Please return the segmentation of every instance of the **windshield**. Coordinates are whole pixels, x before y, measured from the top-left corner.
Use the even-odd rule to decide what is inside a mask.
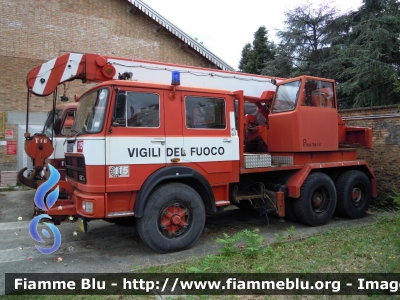
[[[294,109],[295,108],[299,93],[301,82],[301,80],[297,81],[296,81],[280,85],[278,88],[277,94],[273,105],[272,112],[279,112],[290,111]]]
[[[72,134],[77,134],[82,132],[89,133],[96,133],[100,132],[103,128],[104,121],[105,115],[105,111],[108,99],[109,90],[105,88],[99,89],[87,94],[80,99],[78,107],[75,121],[71,131]]]
[[[53,111],[49,111],[48,116],[44,125],[44,127],[42,133],[46,135],[47,137],[51,138],[53,133],[52,134],[53,128]],[[60,117],[62,110],[55,110],[55,115],[54,124],[56,124],[55,129],[55,134],[58,134],[59,126],[61,124],[59,124],[61,120]]]

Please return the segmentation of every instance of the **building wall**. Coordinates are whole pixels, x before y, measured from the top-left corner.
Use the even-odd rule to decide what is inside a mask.
[[[345,123],[352,126],[368,127],[372,128],[373,134],[373,149],[357,149],[359,158],[365,159],[373,169],[377,177],[378,183],[378,190],[389,193],[394,189],[400,190],[400,108],[397,106],[385,106],[381,107],[343,110],[339,114],[344,118],[348,118]]]
[[[2,112],[6,112],[5,129],[13,129],[13,140],[17,140],[17,126],[25,123],[26,102],[27,96],[26,83],[26,75],[33,68],[53,58],[68,52],[92,53],[189,65],[195,66],[216,68],[216,66],[199,54],[183,45],[182,41],[165,29],[161,29],[157,23],[139,10],[133,9],[133,5],[125,0],[0,0],[0,59],[1,63],[0,82],[0,122],[2,122]],[[40,97],[32,96],[30,103],[30,124],[35,125],[43,124],[46,113],[52,106],[52,96]],[[0,169],[4,171],[16,171],[17,155],[10,156],[6,155],[5,139],[0,137]],[[66,84],[66,94],[72,100],[74,94],[79,94],[88,89],[88,85],[76,82]],[[61,90],[59,94],[65,92]]]

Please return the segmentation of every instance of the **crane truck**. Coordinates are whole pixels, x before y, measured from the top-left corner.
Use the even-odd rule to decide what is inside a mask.
[[[79,217],[81,228],[85,231],[87,222],[93,219],[109,219],[135,216],[139,234],[145,244],[156,252],[165,253],[189,248],[196,242],[203,230],[207,212],[218,213],[230,205],[257,210],[261,214],[276,213],[280,217],[288,217],[311,226],[327,224],[335,212],[345,217],[358,218],[364,216],[371,200],[377,193],[375,174],[366,161],[357,159],[355,147],[372,148],[372,129],[346,126],[338,113],[335,80],[307,76],[285,79],[177,65],[165,64],[92,54],[79,54],[71,53],[58,57],[30,71],[27,77],[28,103],[31,95],[46,96],[56,91],[58,84],[75,79],[99,83],[77,99],[79,103],[70,136],[66,140],[65,165],[67,181],[59,181],[59,185],[68,196],[48,211],[49,215],[73,215]],[[25,145],[28,155],[39,161],[39,169],[44,167],[43,159],[51,153],[51,145],[42,135],[31,136],[27,131]]]

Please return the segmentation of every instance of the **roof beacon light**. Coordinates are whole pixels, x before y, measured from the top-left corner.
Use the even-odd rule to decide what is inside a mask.
[[[180,85],[180,72],[178,71],[172,71],[172,80],[171,85]]]

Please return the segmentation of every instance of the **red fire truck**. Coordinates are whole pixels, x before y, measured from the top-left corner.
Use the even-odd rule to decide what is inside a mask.
[[[48,137],[52,139],[54,151],[47,159],[47,162],[54,166],[60,173],[60,177],[63,181],[65,178],[65,138],[69,135],[74,121],[78,103],[64,103],[56,106],[55,111],[50,111],[47,118],[43,129],[43,133]]]
[[[34,155],[29,155],[32,150],[36,153],[37,147],[35,145],[27,150],[28,156],[30,156],[31,162],[28,166],[22,169],[18,172],[18,180],[23,184],[32,188],[37,188],[39,183],[43,181],[41,171],[42,171],[43,163],[48,163],[55,167],[60,174],[60,179],[64,181],[65,179],[65,154],[66,145],[65,140],[71,129],[73,124],[78,103],[65,103],[57,105],[49,112],[44,124],[41,136],[46,136],[45,142],[51,142],[52,147],[45,147],[49,150],[54,149],[48,158],[41,157],[42,160]],[[35,204],[33,214],[36,215],[43,213]],[[63,194],[65,190],[62,190],[59,196],[61,198],[67,198],[68,194]],[[24,174],[27,169],[29,175],[25,178]],[[59,219],[59,216],[55,216],[55,219]],[[62,96],[67,100],[66,96]],[[28,141],[25,145],[29,145]]]
[[[310,226],[326,224],[335,212],[345,217],[356,218],[364,216],[371,199],[376,197],[376,177],[366,162],[357,159],[355,146],[372,148],[372,132],[370,128],[347,127],[338,114],[334,80],[305,76],[285,80],[247,74],[156,63],[90,54],[67,54],[37,67],[27,75],[28,93],[43,97],[53,92],[60,83],[76,79],[101,82],[81,96],[71,134],[67,139],[65,158],[67,182],[61,183],[69,196],[49,211],[49,215],[79,215],[82,225],[92,219],[107,219],[136,216],[138,231],[143,241],[153,250],[162,253],[190,248],[197,240],[203,229],[207,212],[218,213],[231,204],[265,213],[275,212],[281,217],[288,216]],[[30,154],[35,156],[49,145],[27,134],[27,144],[36,149]],[[140,72],[151,74],[146,82]],[[172,82],[167,83],[168,76]]]

